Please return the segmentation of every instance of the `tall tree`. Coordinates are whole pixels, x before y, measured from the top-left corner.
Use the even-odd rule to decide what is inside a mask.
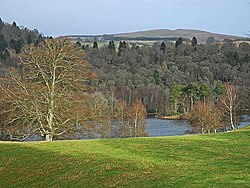
[[[235,129],[237,126],[237,114],[238,102],[238,98],[237,93],[236,86],[232,84],[225,84],[225,90],[224,94],[220,97],[221,107],[227,122],[229,122],[230,126],[231,129]]]
[[[76,130],[84,115],[81,110],[85,111],[85,109],[81,108],[83,99],[85,99],[85,93],[88,89],[88,82],[96,77],[88,70],[89,64],[82,59],[84,54],[72,43],[58,39],[51,40],[47,40],[37,46],[30,45],[25,47],[20,55],[22,70],[18,71],[11,71],[9,77],[1,80],[1,91],[4,92],[6,97],[2,99],[2,103],[11,108],[4,109],[1,114],[3,116],[9,116],[4,123],[4,127],[7,131],[14,127],[22,127],[22,130],[28,130],[33,133],[39,133],[46,138],[47,141],[51,141],[54,137],[62,135],[68,132]],[[77,114],[79,118],[75,118]]]
[[[142,136],[146,136],[145,128],[146,124],[145,119],[147,112],[146,114],[146,109],[145,107],[140,100],[135,100],[129,110],[129,114],[130,122],[132,126],[132,129],[131,136],[135,137]]]
[[[172,107],[173,112],[176,113],[177,113],[178,109],[178,105],[182,92],[183,87],[180,85],[175,85],[171,87],[170,92],[170,100]]]

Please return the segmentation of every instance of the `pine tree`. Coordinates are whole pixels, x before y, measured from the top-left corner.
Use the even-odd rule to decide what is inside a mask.
[[[95,41],[94,40],[93,47],[93,48],[98,49],[98,43]]]
[[[115,45],[113,40],[111,41],[109,41],[108,48],[113,51],[115,51]]]
[[[166,46],[165,42],[162,42],[160,48],[160,50],[165,51],[166,47]]]
[[[176,49],[179,45],[181,45],[183,41],[184,40],[180,37],[179,37],[175,44]]]
[[[32,42],[32,38],[30,34],[29,34],[27,38],[27,44],[31,44]]]
[[[193,37],[192,40],[191,44],[192,42],[192,46],[198,45],[196,44],[198,43],[196,37]]]

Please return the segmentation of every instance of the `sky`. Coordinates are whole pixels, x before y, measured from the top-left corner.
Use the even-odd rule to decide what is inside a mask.
[[[111,34],[156,29],[196,29],[225,34],[241,36],[250,31],[250,0],[3,0],[0,4],[0,16],[3,21],[10,23],[16,21],[17,25],[21,25],[31,29],[37,29],[46,36],[51,36],[55,37],[63,35],[78,34]]]

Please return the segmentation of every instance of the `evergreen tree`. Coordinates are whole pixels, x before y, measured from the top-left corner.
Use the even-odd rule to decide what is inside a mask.
[[[18,39],[20,40],[17,40],[15,47],[15,51],[16,53],[20,53],[23,46],[23,42],[22,39]]]
[[[113,51],[115,51],[115,45],[113,40],[111,41],[109,41],[108,48]]]
[[[93,47],[94,49],[98,49],[98,43],[95,41],[94,40]]]
[[[160,46],[160,50],[165,51],[166,47],[166,46],[165,42],[162,42]]]
[[[17,27],[17,25],[15,21],[13,21],[12,26],[13,27]]]
[[[127,45],[125,41],[120,41],[118,49],[118,54],[119,56],[124,52],[127,47]]]
[[[76,45],[79,47],[81,47],[81,43],[78,41],[77,40]]]
[[[7,43],[3,34],[1,34],[0,37],[0,52],[4,51],[5,49],[6,47],[7,49]]]
[[[32,42],[32,38],[30,34],[29,34],[27,38],[27,44],[31,44]]]
[[[183,40],[181,37],[179,37],[175,44],[176,49],[180,44],[182,44]]]
[[[196,37],[193,37],[192,40],[191,44],[192,42],[192,46],[194,46],[198,44]]]
[[[0,59],[3,59],[4,60],[9,57],[10,54],[9,53],[7,49],[7,43],[3,34],[1,34],[0,37]]]
[[[4,25],[4,23],[0,17],[0,33]]]

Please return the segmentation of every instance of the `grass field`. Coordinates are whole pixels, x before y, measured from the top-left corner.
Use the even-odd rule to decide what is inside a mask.
[[[94,187],[189,187],[250,187],[250,126],[243,129],[231,132],[206,135],[180,136],[152,138],[118,139],[102,140],[68,141],[41,142],[23,143],[0,142],[0,187]]]

